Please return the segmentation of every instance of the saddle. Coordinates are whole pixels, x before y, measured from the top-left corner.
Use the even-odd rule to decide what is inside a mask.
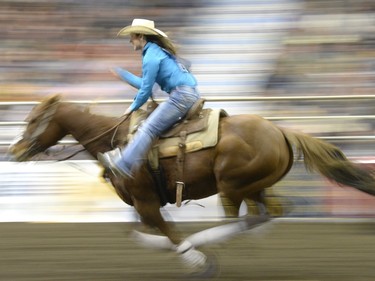
[[[200,98],[191,108],[184,119],[176,124],[169,130],[162,135],[148,153],[148,165],[153,175],[161,201],[163,207],[167,202],[172,203],[168,198],[168,192],[165,187],[162,167],[159,164],[159,158],[176,157],[176,205],[181,207],[181,200],[184,187],[184,174],[183,170],[185,154],[217,145],[218,133],[218,126],[220,117],[229,116],[224,110],[203,109],[205,100]],[[152,112],[157,106],[156,102],[152,101],[147,104],[147,110],[140,109],[132,113],[130,122],[128,140],[130,140],[141,124]]]
[[[152,150],[158,149],[158,157],[163,158],[177,156],[181,146],[181,142],[186,145],[186,152],[193,152],[205,148],[215,146],[217,142],[218,124],[218,118],[229,115],[223,110],[203,109],[205,99],[199,99],[188,112],[185,118],[176,124],[169,130],[159,137]],[[147,104],[147,110],[140,109],[132,113],[130,123],[128,137],[129,142],[142,123],[152,112],[157,106],[156,102],[152,101]]]

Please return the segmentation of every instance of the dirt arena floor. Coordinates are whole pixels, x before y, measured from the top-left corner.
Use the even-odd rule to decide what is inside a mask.
[[[0,280],[12,281],[27,280],[41,281],[46,280],[56,281],[71,280],[184,280],[191,277],[173,252],[166,252],[143,248],[131,238],[131,229],[139,229],[138,223],[86,223],[82,224],[68,223],[59,224],[39,223],[0,223]],[[206,246],[202,250],[207,254],[216,256],[216,261],[220,265],[218,275],[209,279],[213,280],[306,281],[330,280],[341,281],[375,281],[375,222],[349,223],[316,222],[310,223],[278,221],[262,229],[245,232],[224,243]],[[178,227],[188,235],[218,224],[217,223],[178,223]]]

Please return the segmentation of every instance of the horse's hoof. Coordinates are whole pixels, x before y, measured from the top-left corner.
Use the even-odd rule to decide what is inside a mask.
[[[205,256],[207,257],[206,261],[204,265],[196,268],[189,273],[185,274],[182,279],[185,280],[204,279],[208,279],[216,277],[220,274],[220,265],[217,259],[217,256],[213,253],[209,253]]]

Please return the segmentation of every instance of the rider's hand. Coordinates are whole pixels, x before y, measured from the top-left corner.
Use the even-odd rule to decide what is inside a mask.
[[[122,79],[120,75],[119,76],[119,71],[123,70],[119,67],[114,67],[116,68],[111,68],[110,71],[114,76],[120,79]]]
[[[123,113],[123,115],[127,115],[131,114],[132,110],[131,112],[130,108],[126,108],[128,109]]]

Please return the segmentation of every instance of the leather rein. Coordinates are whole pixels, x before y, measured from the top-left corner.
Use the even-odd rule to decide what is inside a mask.
[[[39,149],[38,138],[47,128],[49,123],[52,119],[54,114],[55,114],[58,103],[54,103],[48,107],[45,113],[38,115],[42,117],[39,123],[37,128],[28,138],[31,144],[31,148],[35,149]],[[84,143],[81,143],[82,146],[85,146],[97,140],[114,130],[115,131],[112,137],[111,144],[113,148],[113,141],[119,127],[122,123],[128,119],[131,114],[127,114],[120,117],[120,121],[118,121],[115,125],[98,135],[89,140]],[[68,156],[56,161],[63,161],[71,158],[81,152],[87,149],[85,148],[77,151]]]
[[[98,135],[91,139],[90,139],[84,143],[80,144],[83,146],[87,146],[86,145],[91,143],[99,139],[109,133],[113,130],[115,130],[112,137],[111,141],[111,145],[113,149],[113,144],[114,138],[120,125],[128,119],[131,114],[127,114],[120,117],[121,118],[120,121],[110,128]],[[58,160],[56,161],[64,161],[73,157],[81,152],[85,151],[86,149],[86,147],[75,152],[68,156]]]

